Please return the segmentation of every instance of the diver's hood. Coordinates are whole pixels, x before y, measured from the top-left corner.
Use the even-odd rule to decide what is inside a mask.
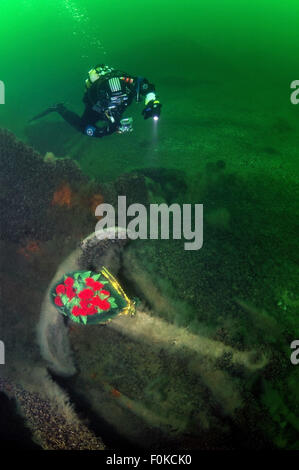
[[[110,73],[115,69],[106,65],[102,64],[94,67],[88,72],[91,83],[93,83],[99,78]]]

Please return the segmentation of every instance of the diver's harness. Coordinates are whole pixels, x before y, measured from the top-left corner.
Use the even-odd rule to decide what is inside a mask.
[[[123,90],[122,82],[129,84],[133,84],[133,78],[125,76],[114,76],[113,72],[100,79],[99,83],[95,82],[97,89],[97,101],[92,105],[92,109],[102,115],[105,115],[110,122],[114,123],[115,119],[113,115],[114,110],[122,106],[126,107],[129,101],[129,97],[127,92]],[[124,121],[122,126],[119,127],[121,133],[133,130],[131,125],[132,123],[132,118],[126,118],[121,120],[121,124]],[[93,102],[90,95],[90,89],[93,84],[88,80],[86,80],[87,93],[90,101]]]

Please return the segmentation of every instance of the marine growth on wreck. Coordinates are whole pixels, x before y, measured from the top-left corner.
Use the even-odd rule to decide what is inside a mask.
[[[195,450],[299,450],[298,210],[298,135],[299,83],[296,45],[299,13],[297,1],[279,5],[268,0],[245,2],[159,2],[96,2],[77,0],[3,2],[1,9],[0,43],[6,46],[1,55],[0,86],[0,241],[1,269],[0,356],[0,446],[9,450],[99,450],[105,464],[117,462],[118,454],[189,454],[195,463]]]

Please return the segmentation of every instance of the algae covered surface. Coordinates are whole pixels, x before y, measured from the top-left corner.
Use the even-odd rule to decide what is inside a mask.
[[[299,2],[217,0],[213,2],[190,0],[186,3],[154,0],[150,3],[85,0],[15,0],[1,0],[0,79],[5,86],[5,102],[0,107],[1,222],[1,300],[0,339],[5,346],[5,365],[0,364],[1,443],[22,449],[220,449],[299,449],[299,366],[291,362],[291,343],[299,338],[298,214],[299,210],[298,105],[291,102],[291,82],[299,79],[297,50],[299,22]],[[142,119],[143,104],[132,104],[125,114],[134,118],[134,132],[94,139],[78,133],[55,113],[29,124],[29,119],[49,106],[61,102],[79,114],[83,112],[82,98],[87,71],[97,63],[106,63],[135,76],[146,76],[154,85],[163,107],[159,123]],[[117,208],[117,196],[127,197],[127,204],[203,204],[203,246],[193,251],[184,250],[184,240],[96,240],[92,235],[98,220],[94,211],[103,201]],[[104,265],[113,273],[130,299],[137,299],[136,315],[115,318],[106,324],[82,325],[65,321],[49,300],[49,291],[64,274],[77,271],[99,272]]]

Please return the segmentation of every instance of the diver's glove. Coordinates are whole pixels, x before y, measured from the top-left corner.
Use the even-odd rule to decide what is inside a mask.
[[[133,131],[133,118],[129,117],[131,118],[124,118],[120,120],[120,123],[118,127],[117,133],[121,134],[131,132]]]
[[[162,107],[161,103],[157,100],[151,100],[146,106],[143,110],[142,113],[144,117],[144,119],[147,119],[151,117],[155,119],[159,119],[161,111],[161,107]]]

